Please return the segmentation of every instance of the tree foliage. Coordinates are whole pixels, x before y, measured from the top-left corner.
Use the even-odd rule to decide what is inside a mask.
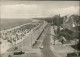
[[[80,16],[78,15],[70,15],[73,16],[74,21],[79,24],[80,24]]]
[[[55,15],[53,19],[53,24],[57,26],[61,26],[59,25],[63,24],[63,19],[64,18],[60,17],[60,15]]]
[[[71,34],[74,32],[68,29],[63,29],[62,31],[61,29],[59,36],[64,36],[67,40],[71,40],[72,38]]]

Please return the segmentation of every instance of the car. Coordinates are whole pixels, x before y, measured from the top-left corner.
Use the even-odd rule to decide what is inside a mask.
[[[51,44],[54,45],[53,41]]]
[[[45,47],[42,45],[38,47],[41,49],[43,49]]]
[[[68,52],[67,57],[77,57],[77,54],[75,53],[69,53]]]
[[[51,44],[54,45],[54,43],[55,42],[51,41]]]
[[[14,55],[20,55],[25,53],[26,52],[20,51],[14,51]]]

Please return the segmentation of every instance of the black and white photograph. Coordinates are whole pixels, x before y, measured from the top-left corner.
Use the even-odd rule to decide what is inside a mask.
[[[35,1],[29,0],[31,1],[21,0],[0,0],[0,57],[80,57],[80,1],[49,1]]]

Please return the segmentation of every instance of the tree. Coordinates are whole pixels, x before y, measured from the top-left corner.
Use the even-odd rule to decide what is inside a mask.
[[[60,26],[62,26],[63,22],[63,17],[60,17],[60,15],[55,15],[53,19],[53,25],[54,25],[58,27],[57,32],[58,35],[60,32]]]
[[[64,18],[60,17],[60,15],[55,15],[53,19],[53,24],[57,26],[61,26],[62,23],[63,25],[63,19]]]
[[[73,18],[74,22],[78,23],[79,25],[80,23],[80,16],[78,15],[71,15]]]
[[[64,29],[60,31],[59,37],[62,36],[66,38],[67,40],[71,40],[72,39],[72,35],[70,35],[74,32],[68,29]]]

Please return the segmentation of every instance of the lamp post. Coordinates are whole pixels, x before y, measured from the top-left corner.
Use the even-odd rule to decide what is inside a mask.
[[[77,57],[78,57],[78,52],[77,48],[78,50],[77,44],[77,40],[78,36],[77,35],[77,31],[74,30],[73,33],[74,33],[73,37],[75,38],[75,52],[77,55]],[[73,28],[75,29],[74,25]]]
[[[32,29],[31,32],[30,37],[31,35],[30,42],[30,47],[32,50],[32,38],[33,34],[32,31],[33,33]]]

